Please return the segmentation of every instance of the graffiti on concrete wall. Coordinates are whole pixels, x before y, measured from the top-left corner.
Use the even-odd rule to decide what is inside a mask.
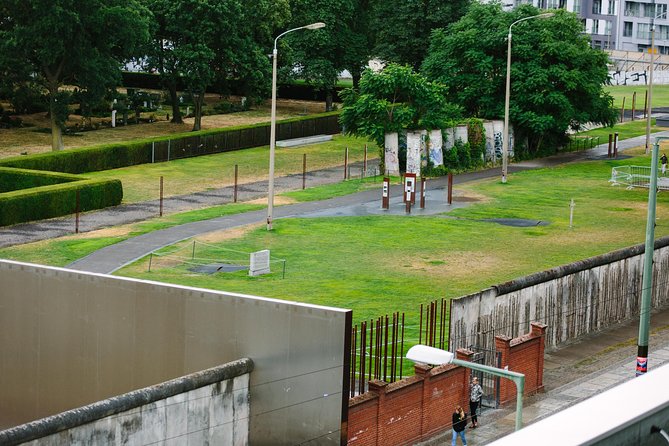
[[[616,71],[614,72],[610,72],[609,77],[612,85],[647,85],[647,75],[646,71]]]

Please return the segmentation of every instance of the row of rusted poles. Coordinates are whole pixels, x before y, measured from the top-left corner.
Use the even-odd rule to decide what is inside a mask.
[[[380,317],[375,320],[361,322],[359,334],[357,324],[353,329],[351,340],[351,364],[350,391],[352,398],[356,393],[356,389],[362,394],[365,389],[365,380],[377,379],[389,382],[394,382],[402,377],[404,346],[404,330],[405,314],[397,312],[390,315]]]
[[[421,303],[420,310],[419,335],[419,344],[422,344],[443,349],[445,345],[446,325],[446,301],[443,297],[440,301],[434,301],[425,306]],[[424,331],[423,330],[423,320],[425,319]]]

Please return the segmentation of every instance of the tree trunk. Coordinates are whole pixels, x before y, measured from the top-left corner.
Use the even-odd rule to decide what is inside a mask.
[[[328,112],[332,111],[333,101],[333,96],[332,89],[328,88],[326,91],[326,96],[325,111]]]
[[[194,120],[193,131],[197,131],[201,129],[201,121],[202,111],[204,99],[204,91],[200,93],[191,92],[193,98],[194,104]]]
[[[57,119],[56,96],[58,92],[58,87],[53,85],[49,86],[50,106],[50,120],[51,124],[52,146],[52,151],[59,151],[64,149],[62,134],[62,129],[60,124]]]
[[[168,88],[170,96],[170,100],[172,109],[172,117],[171,122],[177,124],[183,124],[183,120],[181,115],[176,87],[176,84],[169,84]]]
[[[358,90],[361,77],[361,70],[359,69],[352,69],[351,71],[353,87],[354,89]]]

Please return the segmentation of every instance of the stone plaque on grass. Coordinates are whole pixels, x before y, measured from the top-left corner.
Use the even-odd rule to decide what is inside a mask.
[[[270,250],[261,250],[263,251],[254,252],[250,254],[250,259],[249,276],[256,276],[270,273]]]

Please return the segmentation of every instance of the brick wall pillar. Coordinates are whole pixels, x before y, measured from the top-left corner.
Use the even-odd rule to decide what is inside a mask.
[[[501,357],[501,362],[500,367],[508,369],[510,358],[511,338],[503,335],[499,335],[495,337],[495,345],[496,351],[500,353]],[[514,383],[508,379],[504,378],[500,378],[500,401],[504,402],[515,396],[516,392]]]
[[[385,406],[386,400],[386,389],[387,383],[381,380],[374,379],[368,382],[368,390],[378,395],[377,415],[376,432],[376,445],[382,445],[386,444],[386,435],[384,431],[384,426],[378,420],[382,419],[386,410]]]
[[[539,337],[539,351],[537,361],[537,390],[542,390],[543,388],[544,357],[545,349],[545,334],[548,325],[536,322],[531,322],[531,335],[534,337]]]
[[[430,372],[432,367],[428,365],[420,363],[415,363],[414,370],[415,376],[421,378],[422,386],[421,399],[422,397],[420,408],[421,412],[420,417],[421,422],[420,431],[420,435],[422,439],[423,434],[429,430],[429,420],[426,413],[425,406],[425,402],[429,400],[429,394],[431,387],[430,382],[431,374]]]
[[[465,409],[465,413],[469,411],[469,400],[470,386],[472,371],[470,368],[464,368],[465,372],[463,375],[463,392],[461,405]],[[456,349],[456,358],[460,360],[471,362],[474,352],[470,350],[464,348]]]

